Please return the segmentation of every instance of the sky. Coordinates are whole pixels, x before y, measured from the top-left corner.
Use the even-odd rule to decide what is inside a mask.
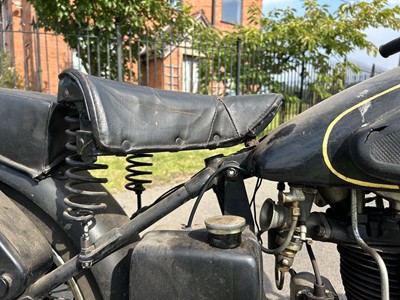
[[[399,66],[399,58],[400,54],[393,55],[388,58],[383,58],[378,53],[377,57],[368,56],[367,52],[358,50],[348,55],[348,59],[353,62],[364,66],[368,68],[370,66],[374,63],[378,69],[387,70]],[[389,29],[381,28],[376,29],[372,28],[365,31],[368,40],[378,46],[386,43],[400,36],[400,32]],[[263,0],[263,10],[264,16],[269,11],[275,8],[280,8],[293,7],[300,13],[304,12],[302,5],[303,1],[299,0]],[[339,0],[319,0],[319,4],[327,4],[334,10],[341,5],[345,1]],[[389,5],[400,5],[400,0],[389,0]]]

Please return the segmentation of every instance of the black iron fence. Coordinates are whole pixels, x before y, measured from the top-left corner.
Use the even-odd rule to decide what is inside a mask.
[[[78,34],[61,34],[39,28],[34,21],[28,24],[21,22],[18,26],[11,24],[0,32],[1,51],[0,60],[0,86],[24,89],[56,94],[58,81],[57,75],[65,68],[75,68],[87,73],[106,78],[149,86],[162,89],[195,93],[212,94],[221,96],[254,93],[280,92],[285,94],[289,100],[300,99],[296,101],[287,101],[275,122],[282,123],[324,98],[310,87],[318,83],[318,73],[313,66],[292,60],[292,67],[284,72],[276,73],[278,59],[268,53],[262,45],[250,47],[240,39],[229,42],[222,42],[215,38],[194,38],[190,36],[171,36],[167,31],[157,36],[138,35],[130,32],[122,36],[117,23],[114,36],[104,36],[100,33],[85,29]],[[361,72],[356,73],[346,68],[347,75],[342,84],[346,87],[383,71],[372,65],[361,66]],[[326,90],[331,93],[336,93],[340,86],[332,82]],[[331,66],[342,62],[331,60]]]

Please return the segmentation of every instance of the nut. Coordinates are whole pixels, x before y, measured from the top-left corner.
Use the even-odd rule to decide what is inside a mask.
[[[10,275],[5,273],[0,276],[0,298],[2,298],[6,296],[12,284],[12,279]]]

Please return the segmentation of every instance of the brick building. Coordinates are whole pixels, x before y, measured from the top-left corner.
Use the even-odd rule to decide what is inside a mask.
[[[0,49],[3,54],[2,59],[5,55],[12,63],[12,67],[4,61],[0,61],[0,78],[12,68],[10,76],[14,77],[15,81],[14,86],[20,88],[31,90],[41,91],[56,94],[58,86],[58,80],[57,76],[63,68],[72,67],[73,52],[64,41],[63,37],[53,32],[47,32],[37,27],[35,11],[29,2],[25,0],[18,1],[14,0],[4,0],[1,3],[0,23],[1,21]],[[7,87],[13,87],[8,84]]]
[[[162,58],[152,59],[148,65],[142,66],[142,74],[140,83],[161,89],[176,90],[195,93],[199,91],[199,69],[198,65],[202,54],[194,49],[189,41],[185,41],[166,52]],[[209,0],[205,1],[191,0],[182,0],[183,4],[190,7],[193,18],[204,26],[214,26],[220,30],[227,31],[233,31],[235,23],[239,24],[248,25],[248,10],[252,5],[262,9],[262,0]],[[213,94],[224,94],[224,88],[221,82],[210,82],[210,89]],[[145,68],[149,68],[153,72],[146,72]],[[172,6],[177,1],[170,1]]]
[[[1,28],[0,45],[2,53],[6,53],[13,65],[6,65],[4,61],[0,61],[0,85],[5,77],[4,72],[10,72],[9,76],[14,77],[14,87],[40,91],[55,94],[57,90],[58,80],[57,76],[63,69],[68,67],[83,68],[76,52],[70,49],[64,41],[63,37],[53,32],[46,32],[36,26],[37,17],[33,8],[27,0],[3,0],[0,5],[1,13]],[[186,41],[179,44],[167,46],[162,56],[149,57],[149,52],[143,54],[139,62],[134,62],[124,68],[131,70],[134,75],[129,81],[163,89],[197,92],[199,83],[198,68],[198,58],[203,55],[196,50]],[[233,30],[234,23],[247,25],[248,9],[253,4],[261,9],[262,0],[209,0],[205,1],[183,0],[183,4],[191,7],[191,11],[193,18],[204,26],[214,26],[221,30]],[[220,83],[215,82],[212,89],[219,88]],[[176,1],[169,1],[173,7]]]
[[[235,22],[236,23],[245,25],[249,25],[248,21],[248,9],[253,5],[257,7],[261,10],[262,8],[262,0],[208,0],[204,1],[192,0],[182,0],[182,4],[193,7],[191,8],[192,13],[197,13],[203,11],[205,17],[209,20],[211,24],[220,29],[225,30],[232,30]]]

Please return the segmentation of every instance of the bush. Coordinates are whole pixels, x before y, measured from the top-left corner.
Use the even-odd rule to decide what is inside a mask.
[[[11,54],[6,50],[3,50],[0,55],[0,87],[9,88],[13,88],[22,89],[23,87],[23,81],[21,77],[16,73],[15,66],[14,66]]]

